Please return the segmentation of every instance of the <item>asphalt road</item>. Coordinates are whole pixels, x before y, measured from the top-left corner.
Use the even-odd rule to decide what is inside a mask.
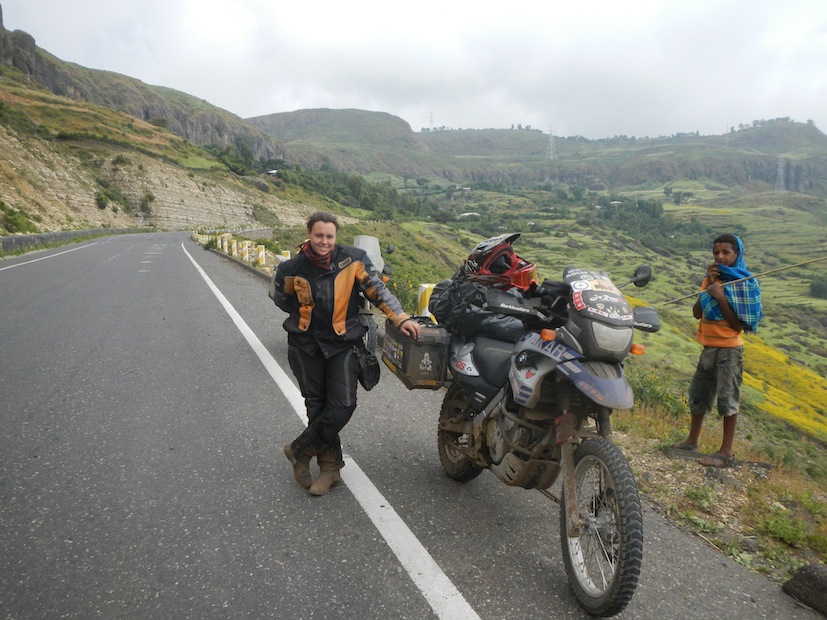
[[[487,619],[586,618],[567,587],[559,543],[557,506],[537,493],[507,488],[488,473],[463,486],[443,476],[436,451],[436,422],[442,392],[409,391],[387,371],[373,392],[361,392],[357,413],[344,431],[345,483],[319,499],[295,485],[280,448],[303,428],[301,404],[287,364],[282,313],[267,299],[267,282],[219,255],[199,248],[182,233],[155,233],[109,237],[0,260],[0,619],[81,618]],[[620,618],[816,618],[783,593],[779,586],[735,563],[646,508],[644,563],[638,591]]]

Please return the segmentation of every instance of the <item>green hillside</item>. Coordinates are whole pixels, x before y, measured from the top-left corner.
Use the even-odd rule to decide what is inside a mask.
[[[465,184],[479,182],[517,187],[548,182],[578,186],[597,191],[635,191],[666,187],[687,179],[728,192],[773,190],[781,184],[786,190],[827,198],[827,137],[811,123],[798,123],[788,118],[756,121],[718,137],[687,134],[653,138],[618,137],[601,140],[551,136],[538,130],[520,128],[411,131],[407,123],[385,113],[347,110],[319,109],[273,114],[247,120],[280,141],[287,160],[313,167],[325,166],[363,174],[383,173],[402,178],[424,177]]]
[[[246,168],[239,154],[226,149],[201,147],[154,123],[147,122],[118,110],[57,95],[30,80],[19,71],[0,63],[0,235],[95,228],[229,226],[246,226],[300,220],[310,206],[298,207],[277,192],[267,175],[243,175]]]

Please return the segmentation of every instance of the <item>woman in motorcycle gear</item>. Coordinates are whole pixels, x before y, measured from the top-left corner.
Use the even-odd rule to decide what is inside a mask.
[[[351,417],[356,407],[358,360],[354,347],[361,344],[366,328],[359,315],[360,293],[382,310],[394,326],[413,338],[418,337],[421,325],[404,312],[399,301],[385,286],[363,249],[335,244],[339,221],[331,214],[317,211],[307,221],[308,239],[295,257],[280,264],[275,272],[269,296],[288,316],[283,325],[288,334],[288,361],[298,381],[307,408],[308,426],[293,442],[284,446],[284,453],[293,466],[294,479],[313,495],[323,495],[340,480],[339,470],[344,465],[339,434]],[[321,472],[316,481],[312,480],[309,465],[315,455]]]

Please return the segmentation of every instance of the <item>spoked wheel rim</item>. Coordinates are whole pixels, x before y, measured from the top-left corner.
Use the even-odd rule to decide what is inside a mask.
[[[593,615],[606,617],[617,614],[629,603],[637,587],[643,556],[643,520],[639,494],[629,465],[619,448],[604,439],[587,439],[577,447],[574,457],[574,497],[569,497],[564,488],[560,523],[565,567],[573,591],[582,607]],[[568,503],[577,501],[576,512],[582,524],[576,536],[568,536],[570,528]]]
[[[446,440],[444,445],[445,455],[452,463],[457,464],[462,462],[467,459],[461,450],[456,446],[466,446],[470,443],[467,434],[453,433],[443,431],[443,435]]]
[[[578,513],[584,522],[579,536],[567,538],[574,571],[580,585],[591,596],[600,597],[610,590],[616,578],[620,538],[618,528],[618,509],[616,500],[616,493],[607,469],[599,458],[587,457],[580,462],[576,470],[575,482],[578,500]]]
[[[453,463],[459,463],[466,459],[462,452],[457,446],[467,447],[470,443],[470,439],[466,433],[458,433],[442,430],[441,432],[445,440],[444,447],[447,458]],[[448,417],[454,417],[461,414],[466,404],[464,395],[461,390],[455,390],[453,394],[445,399],[443,413]]]

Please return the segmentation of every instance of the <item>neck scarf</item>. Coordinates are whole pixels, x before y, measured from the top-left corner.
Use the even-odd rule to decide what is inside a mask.
[[[309,241],[305,241],[300,247],[300,251],[317,267],[324,270],[328,269],[330,265],[332,257],[332,251],[324,256],[320,255],[313,250]]]
[[[746,333],[753,333],[757,331],[758,324],[763,317],[760,288],[757,281],[753,279],[725,286],[724,290],[727,301],[735,314],[744,324]],[[732,268],[719,264],[719,273],[721,281],[728,282],[749,277],[753,275],[745,266],[743,245],[740,238],[736,237],[738,245],[738,257]],[[702,291],[699,296],[704,319],[714,321],[724,321],[724,316],[717,301],[707,291]]]

